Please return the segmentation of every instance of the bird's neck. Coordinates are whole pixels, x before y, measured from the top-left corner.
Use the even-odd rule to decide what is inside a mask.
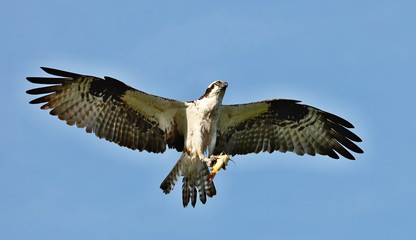
[[[203,98],[196,101],[196,104],[198,108],[202,108],[206,110],[207,111],[213,111],[217,110],[222,103],[222,97],[220,96],[214,96],[216,97]]]

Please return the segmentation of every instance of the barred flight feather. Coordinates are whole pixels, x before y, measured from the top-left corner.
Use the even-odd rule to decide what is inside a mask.
[[[222,105],[222,99],[228,84],[220,81],[213,82],[198,100],[186,102],[155,96],[133,88],[112,77],[101,78],[49,68],[41,68],[54,77],[30,77],[26,79],[32,83],[46,85],[26,91],[32,95],[42,95],[30,101],[31,104],[42,104],[41,109],[50,110],[50,114],[56,116],[70,125],[74,125],[107,140],[128,148],[157,153],[162,153],[168,147],[181,151],[182,155],[160,186],[165,194],[171,193],[180,176],[183,176],[182,191],[182,201],[184,208],[190,203],[194,208],[198,198],[204,205],[208,198],[216,195],[216,189],[203,153],[208,152],[208,158],[213,155],[226,154],[231,155],[278,151],[283,152],[293,152],[299,155],[326,155],[337,160],[340,155],[348,159],[355,159],[351,152],[363,153],[362,149],[355,144],[362,140],[349,129],[355,127],[346,120],[331,113],[303,104],[296,100],[272,99],[254,103],[231,105]]]
[[[230,155],[256,153],[263,151],[272,152],[275,150],[282,152],[292,151],[299,155],[307,154],[312,155],[318,154],[327,155],[333,158],[339,158],[338,153],[348,159],[354,160],[354,157],[347,149],[357,153],[364,153],[354,142],[361,142],[360,138],[349,130],[353,125],[347,121],[335,115],[310,106],[301,104],[295,100],[273,99],[255,103],[236,105],[226,105],[222,106],[217,137],[217,143],[214,151],[214,155],[223,152]],[[253,115],[249,113],[250,109],[265,109],[261,112]],[[249,117],[244,118],[241,114],[247,114]]]
[[[107,77],[104,79],[48,68],[41,68],[46,72],[63,78],[59,78],[27,77],[28,81],[37,84],[54,84],[51,86],[42,87],[29,90],[26,92],[33,95],[46,94],[29,102],[32,104],[45,103],[41,108],[44,109],[51,109],[50,114],[58,116],[59,119],[65,121],[70,125],[75,125],[79,127],[86,128],[86,132],[93,132],[100,138],[104,138],[107,140],[132,149],[144,150],[157,153],[165,151],[167,143],[166,137],[169,136],[171,143],[168,147],[175,147],[179,146],[177,150],[182,151],[181,147],[184,143],[175,143],[183,140],[183,136],[172,126],[163,126],[159,125],[155,118],[168,118],[164,122],[171,123],[175,116],[149,116],[148,112],[141,112],[136,110],[140,105],[148,107],[148,102],[150,98],[157,109],[167,109],[176,108],[180,111],[184,111],[186,105],[182,102],[165,98],[159,98],[134,89],[113,78]],[[124,97],[129,97],[129,102],[124,101]],[[168,133],[168,129],[173,131]]]

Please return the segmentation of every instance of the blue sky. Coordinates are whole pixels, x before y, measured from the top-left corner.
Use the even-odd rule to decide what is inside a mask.
[[[0,2],[0,47],[1,93],[0,186],[0,239],[224,239],[411,239],[415,238],[416,164],[413,154],[416,116],[414,95],[416,91],[416,58],[415,1],[221,1],[87,1],[83,0],[17,1]],[[24,79],[28,76],[46,76],[39,66],[46,66],[97,76],[111,76],[145,92],[181,100],[191,100],[199,97],[211,81],[222,80],[230,83],[223,104],[245,103],[270,98],[296,99],[346,118],[356,126],[355,132],[364,140],[360,145],[366,152],[355,160],[334,160],[321,156],[301,157],[291,153],[260,154],[234,157],[228,168],[216,177],[217,196],[194,208],[182,208],[180,187],[176,187],[171,195],[163,195],[159,185],[181,154],[172,150],[162,154],[133,151],[99,139],[83,130],[71,127],[28,103],[33,98],[24,92],[34,86]]]

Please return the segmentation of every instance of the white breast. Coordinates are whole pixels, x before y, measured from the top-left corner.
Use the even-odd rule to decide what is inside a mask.
[[[196,158],[194,157],[203,158],[204,156],[204,152],[208,151],[209,155],[211,154],[215,146],[216,139],[217,123],[219,115],[219,105],[222,103],[218,103],[215,98],[209,98],[205,99],[201,99],[188,104],[189,106],[186,111],[187,117],[187,131],[186,142],[185,146],[187,150],[191,154],[191,158]]]

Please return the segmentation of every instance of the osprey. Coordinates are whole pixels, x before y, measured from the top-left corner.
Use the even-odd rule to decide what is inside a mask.
[[[205,204],[207,198],[217,194],[213,181],[214,176],[221,168],[225,169],[230,156],[238,154],[258,153],[262,151],[271,153],[276,150],[283,152],[294,152],[299,155],[307,154],[312,155],[319,154],[338,159],[339,154],[348,159],[354,160],[353,156],[347,149],[357,153],[364,153],[354,142],[361,142],[360,138],[347,128],[354,128],[351,123],[335,115],[310,106],[301,104],[297,100],[273,99],[246,104],[228,105],[221,105],[228,83],[217,81],[210,84],[203,95],[197,100],[185,102],[152,95],[135,89],[111,77],[100,78],[42,67],[43,71],[59,77],[27,77],[28,81],[38,84],[48,84],[49,86],[28,90],[28,94],[47,94],[31,101],[31,104],[45,103],[40,109],[53,109],[49,112],[70,125],[74,125],[107,140],[135,150],[162,153],[168,148],[173,148],[182,153],[178,161],[162,183],[160,187],[166,195],[173,189],[179,177],[183,175],[182,196],[184,208],[191,201],[192,206],[196,205],[198,192],[200,201]]]

